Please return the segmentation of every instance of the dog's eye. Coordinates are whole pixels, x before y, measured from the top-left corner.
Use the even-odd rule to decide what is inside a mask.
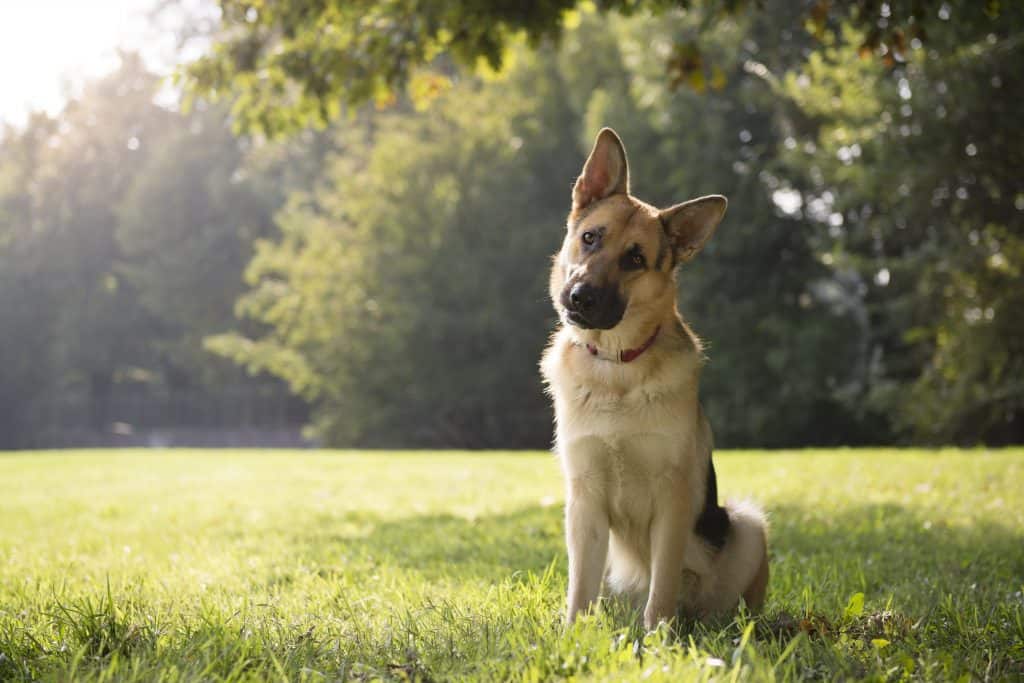
[[[584,244],[589,245],[593,245],[596,240],[596,234],[592,231],[586,231],[582,233],[581,238]]]
[[[635,252],[631,254],[631,262],[635,265],[642,268],[645,264],[645,259],[643,255],[639,252]]]

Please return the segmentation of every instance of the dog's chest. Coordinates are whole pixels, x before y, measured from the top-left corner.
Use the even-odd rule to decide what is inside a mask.
[[[668,474],[687,469],[691,463],[695,434],[690,403],[682,392],[668,393],[655,396],[639,391],[619,396],[592,392],[589,396],[579,390],[573,392],[578,401],[572,405],[561,405],[558,409],[558,450],[566,477],[604,500],[612,516],[625,519],[646,517],[644,508],[652,503],[651,493]]]
[[[603,501],[613,516],[643,519],[644,511],[635,508],[653,505],[652,492],[674,473],[685,472],[693,466],[699,434],[697,427],[697,382],[699,362],[695,354],[663,354],[642,366],[595,362],[563,339],[548,350],[542,366],[556,407],[556,447],[570,490]]]
[[[658,465],[677,451],[672,445],[692,435],[697,406],[697,382],[670,367],[654,376],[631,378],[625,369],[614,367],[600,377],[566,377],[551,386],[556,411],[556,435],[559,446],[568,446],[579,439],[597,439],[611,452],[622,454],[642,463],[656,460]]]

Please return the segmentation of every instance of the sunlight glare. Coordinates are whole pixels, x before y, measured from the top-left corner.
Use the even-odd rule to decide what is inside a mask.
[[[69,93],[75,93],[84,79],[109,72],[118,65],[117,46],[140,49],[146,36],[146,14],[153,5],[153,0],[105,0],[93,3],[76,0],[36,0],[32,2],[3,2],[0,11],[0,85],[0,122],[22,123],[30,111],[41,109],[53,114],[60,110]]]

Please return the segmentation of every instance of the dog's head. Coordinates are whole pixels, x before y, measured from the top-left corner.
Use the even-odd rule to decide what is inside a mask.
[[[628,321],[654,319],[669,309],[674,311],[676,267],[694,256],[710,238],[725,213],[727,200],[719,195],[706,196],[660,210],[629,195],[629,170],[624,147],[614,131],[607,128],[601,130],[572,192],[572,209],[567,222],[567,233],[561,250],[555,257],[550,283],[550,295],[562,321],[583,329],[610,330]]]

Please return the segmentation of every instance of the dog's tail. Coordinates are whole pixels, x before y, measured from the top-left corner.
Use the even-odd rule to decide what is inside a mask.
[[[710,570],[702,582],[697,613],[708,614],[723,614],[735,609],[741,596],[745,601],[748,609],[757,612],[763,605],[766,597],[769,577],[767,550],[767,536],[768,526],[765,514],[756,504],[748,501],[730,502],[724,505],[731,524],[724,547],[712,554]]]
[[[736,579],[734,585],[747,604],[748,609],[756,611],[762,607],[766,598],[769,579],[769,570],[767,550],[768,522],[764,513],[756,504],[749,501],[743,501],[736,503],[727,503],[726,507],[731,523],[731,533],[723,550],[723,556],[721,561],[730,565],[727,571]]]

